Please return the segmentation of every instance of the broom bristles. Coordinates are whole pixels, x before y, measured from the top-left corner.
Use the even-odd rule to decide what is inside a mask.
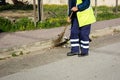
[[[57,39],[55,40],[53,40],[54,46],[55,47],[57,47],[60,43],[63,38],[65,32],[61,32],[63,33],[59,34]]]
[[[53,40],[54,46],[54,47],[58,47],[61,43],[61,39],[62,40],[64,35],[67,28],[67,27],[66,25],[62,33],[59,34],[57,39],[55,40]],[[72,12],[69,17],[71,18],[73,14],[73,12]]]
[[[54,47],[58,47],[58,46],[61,42],[65,33],[65,32],[67,28],[67,27],[66,25],[62,33],[59,34],[57,39],[55,40],[53,40],[54,46]]]

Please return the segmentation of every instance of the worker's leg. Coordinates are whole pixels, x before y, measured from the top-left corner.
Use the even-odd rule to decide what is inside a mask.
[[[89,42],[89,37],[91,26],[92,25],[85,25],[87,26],[80,27],[79,31],[80,29],[80,44],[81,54],[88,54],[89,50],[89,44],[90,40]]]
[[[74,18],[72,22],[71,31],[70,37],[71,47],[71,52],[78,52],[79,54],[79,45],[80,47],[79,42],[79,35],[78,37],[79,31],[79,27],[78,22],[76,18]]]

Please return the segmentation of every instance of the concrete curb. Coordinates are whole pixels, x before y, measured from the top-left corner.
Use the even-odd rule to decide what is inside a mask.
[[[113,35],[115,33],[120,32],[120,26],[116,26],[114,27],[110,27],[98,30],[95,30],[95,31],[91,33],[90,37],[93,38],[101,37],[107,35],[112,34]]]
[[[4,60],[9,58],[18,56],[23,55],[29,54],[35,51],[43,50],[44,49],[49,48],[50,49],[53,45],[53,44],[52,40],[45,40],[47,41],[36,42],[28,45],[24,45],[17,47],[9,48],[5,49],[1,49],[0,52],[1,53],[0,56],[0,60]],[[117,27],[110,27],[98,30],[93,31],[90,36],[92,38],[96,38],[111,34],[113,35],[115,33],[120,32],[120,26],[115,26]]]
[[[23,55],[29,54],[35,51],[43,50],[44,49],[49,48],[53,45],[52,40],[47,40],[45,41],[37,42],[27,45],[23,45],[18,47],[14,47],[5,49],[1,49],[0,52],[1,53],[0,56],[0,60],[3,60],[9,58],[18,56]]]

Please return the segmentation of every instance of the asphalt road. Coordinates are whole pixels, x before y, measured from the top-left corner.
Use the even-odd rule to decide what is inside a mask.
[[[35,54],[28,55],[24,56],[20,56],[15,58],[12,58],[8,60],[2,61],[0,61],[0,80],[119,80],[120,78],[119,73],[120,75],[120,52],[119,48],[120,44],[120,33],[116,33],[115,35],[111,35],[105,36],[99,38],[93,39],[92,43],[91,44],[90,55],[86,57],[79,57],[75,56],[71,57],[67,57],[66,54],[69,50],[69,48],[62,48],[48,49],[41,51],[34,52]]]

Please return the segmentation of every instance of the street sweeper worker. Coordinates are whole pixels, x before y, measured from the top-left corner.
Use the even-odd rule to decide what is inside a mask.
[[[91,6],[90,5],[90,0],[69,0],[68,3],[68,17],[67,21],[70,22],[71,22],[71,26],[70,39],[71,47],[71,51],[67,53],[67,56],[72,56],[76,55],[81,56],[85,56],[89,54],[89,37],[91,26],[92,23],[96,22],[96,20]]]

